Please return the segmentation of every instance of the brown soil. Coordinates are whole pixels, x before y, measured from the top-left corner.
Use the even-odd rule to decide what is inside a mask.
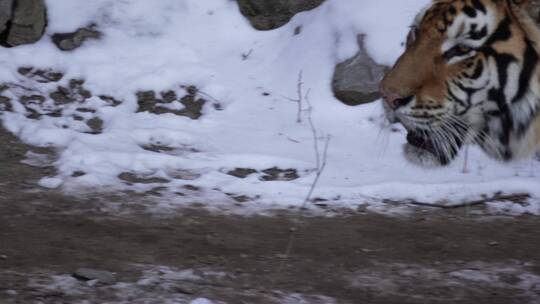
[[[106,197],[87,199],[67,197],[57,192],[37,188],[36,183],[41,176],[52,174],[55,169],[30,167],[20,163],[29,148],[2,130],[0,134],[0,227],[0,303],[90,303],[166,303],[167,297],[185,300],[171,303],[187,303],[194,298],[203,297],[222,303],[481,303],[489,304],[540,303],[540,220],[534,216],[508,217],[467,215],[464,210],[444,210],[426,213],[419,211],[409,217],[393,217],[366,213],[350,214],[328,218],[303,216],[293,213],[245,217],[213,214],[195,209],[184,209],[164,217],[137,211],[124,215],[102,209],[108,204]],[[75,270],[82,267],[114,272],[117,285],[68,280]],[[200,273],[201,279],[175,279],[167,276],[163,266],[176,271],[189,269]],[[140,279],[157,267],[162,267],[155,274],[159,283],[143,284]],[[56,275],[71,282],[69,290],[47,285],[54,281]],[[292,231],[294,239],[290,256],[284,256]],[[219,276],[210,272],[226,273]]]

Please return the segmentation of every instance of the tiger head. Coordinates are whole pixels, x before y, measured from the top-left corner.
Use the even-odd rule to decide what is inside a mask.
[[[381,82],[384,106],[388,117],[393,117],[407,129],[407,143],[404,150],[407,159],[423,166],[446,165],[455,157],[464,144],[477,143],[488,155],[501,160],[511,160],[531,154],[540,146],[539,50],[540,32],[526,11],[528,0],[434,0],[415,19],[408,34],[405,51]]]

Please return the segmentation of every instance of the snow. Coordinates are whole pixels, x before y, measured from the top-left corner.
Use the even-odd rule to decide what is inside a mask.
[[[43,178],[37,183],[41,186],[47,188],[54,189],[60,187],[62,184],[62,179],[53,177],[52,178],[48,177],[44,177],[46,178]]]
[[[446,290],[450,288],[459,289],[464,287],[481,290],[487,288],[511,291],[515,297],[529,297],[537,300],[540,284],[540,276],[531,273],[529,264],[514,261],[506,264],[494,263],[488,263],[480,261],[471,261],[453,265],[450,261],[450,263],[432,267],[424,265],[391,263],[377,264],[371,267],[355,271],[347,278],[351,286],[380,292],[381,294],[406,297],[411,297],[411,290],[418,286],[429,286],[429,290]],[[428,296],[422,300],[428,303],[437,301],[437,294],[432,299]]]
[[[162,196],[162,206],[168,208],[193,202],[193,197],[207,205],[233,203],[230,194],[247,196],[253,200],[246,208],[260,210],[301,205],[315,177],[315,156],[311,131],[305,116],[302,123],[296,123],[296,105],[287,98],[295,98],[298,74],[302,70],[305,90],[310,89],[311,113],[323,146],[325,136],[331,136],[326,168],[312,197],[327,200],[330,206],[353,208],[366,203],[371,210],[380,210],[384,199],[401,200],[405,199],[450,204],[496,193],[530,193],[533,199],[525,206],[502,202],[489,205],[496,211],[540,214],[539,162],[532,160],[503,164],[493,161],[476,148],[469,148],[468,173],[463,173],[463,154],[449,167],[427,170],[407,163],[400,150],[406,139],[403,129],[385,129],[380,102],[357,107],[345,106],[333,97],[330,87],[335,64],[354,55],[358,49],[355,36],[365,32],[368,52],[380,63],[391,64],[402,51],[401,43],[414,16],[430,0],[328,1],[316,9],[296,15],[291,22],[279,29],[263,32],[254,30],[239,12],[236,2],[224,0],[163,0],[159,1],[79,0],[61,1],[47,0],[50,20],[46,35],[70,31],[94,23],[103,34],[103,39],[91,41],[73,52],[62,52],[46,37],[36,44],[1,50],[0,55],[0,82],[21,83],[47,95],[59,85],[67,86],[69,79],[85,78],[84,86],[95,95],[109,95],[123,102],[115,107],[97,97],[92,97],[81,103],[62,106],[62,117],[41,116],[40,120],[26,119],[24,105],[13,101],[14,113],[6,112],[0,116],[6,128],[31,145],[56,147],[61,153],[55,163],[59,174],[42,179],[39,185],[49,188],[61,188],[69,192],[130,190],[145,192],[158,186],[167,188],[167,195]],[[199,96],[209,100],[199,120],[169,114],[137,113],[136,92],[144,90],[175,90],[181,97],[189,84],[200,89]],[[15,71],[23,65],[62,71],[65,75],[60,83],[40,83],[26,79]],[[262,171],[273,167],[296,170],[300,178],[290,181],[264,181]],[[125,171],[144,178],[163,177],[167,183],[127,183],[117,177]],[[103,121],[103,131],[94,135],[86,124],[73,118],[74,113],[86,119],[97,117]],[[251,168],[259,171],[242,179],[225,174],[236,168]],[[174,195],[185,190],[186,186],[201,188],[191,197]],[[153,145],[168,148],[158,152],[142,148]],[[10,91],[7,97],[15,97],[25,92]],[[190,178],[178,178],[179,172],[189,172]],[[55,107],[49,99],[41,107]],[[294,29],[302,25],[301,33],[294,36]],[[91,109],[96,112],[79,112],[79,108]],[[168,107],[182,109],[177,102]],[[217,110],[211,105],[217,103],[223,110]],[[85,172],[75,177],[73,172]]]
[[[190,302],[190,304],[213,304],[213,302],[207,299],[203,298],[200,298],[196,299]]]
[[[38,272],[22,273],[18,275],[28,277],[28,288],[32,289],[34,293],[47,295],[53,293],[66,302],[78,304],[101,303],[106,299],[106,303],[124,304],[131,303],[139,304],[155,303],[178,304],[219,304],[230,303],[231,298],[241,299],[245,298],[253,300],[254,296],[263,303],[304,304],[315,304],[319,303],[330,304],[337,303],[336,300],[322,295],[312,294],[292,293],[270,288],[263,291],[246,286],[242,288],[234,288],[234,282],[241,280],[245,286],[245,278],[236,276],[232,274],[205,269],[178,269],[165,266],[133,265],[137,270],[141,268],[142,272],[136,283],[129,280],[113,283],[99,284],[95,281],[81,281],[68,274],[53,274]],[[6,289],[6,295],[12,296],[15,301],[20,300],[16,291]],[[221,300],[229,297],[229,301]]]

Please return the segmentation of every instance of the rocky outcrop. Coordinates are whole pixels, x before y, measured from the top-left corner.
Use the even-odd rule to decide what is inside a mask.
[[[93,25],[84,28],[80,28],[74,32],[70,33],[57,33],[52,36],[52,40],[59,49],[65,51],[70,51],[75,49],[81,46],[86,40],[91,39],[97,39],[101,38],[101,32],[95,30],[95,26]]]
[[[241,13],[248,18],[255,29],[262,30],[271,30],[282,26],[288,22],[296,14],[302,11],[310,10],[319,6],[325,0],[237,0]]]
[[[43,36],[47,22],[46,15],[46,8],[44,0],[0,0],[0,44],[10,47],[37,42]]]
[[[379,87],[379,83],[388,67],[376,63],[368,54],[364,46],[364,35],[358,35],[359,51],[355,56],[337,65],[334,73],[332,86],[335,97],[344,103],[353,106],[371,102],[380,98]]]

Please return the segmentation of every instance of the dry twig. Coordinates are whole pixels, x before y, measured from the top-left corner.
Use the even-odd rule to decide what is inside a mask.
[[[308,90],[305,95],[305,100],[308,105],[307,114],[307,118],[309,123],[313,138],[314,149],[316,162],[316,176],[305,199],[301,209],[305,209],[306,205],[310,200],[313,192],[317,185],[320,177],[326,166],[327,160],[327,154],[330,141],[331,137],[328,135],[325,139],[325,144],[323,152],[321,153],[319,145],[319,139],[318,132],[313,121],[312,116],[312,106],[309,97],[310,90]]]
[[[303,91],[303,72],[301,69],[298,75],[297,86],[297,98],[295,99],[287,97],[284,98],[286,98],[290,101],[297,103],[297,123],[301,123],[302,122],[303,102],[304,98]]]
[[[331,137],[327,134],[323,150],[321,153],[319,142],[319,134],[312,117],[312,106],[309,97],[310,90],[308,90],[304,96],[302,90],[302,71],[299,74],[297,89],[298,87],[298,98],[297,100],[299,105],[298,112],[298,118],[297,122],[301,122],[302,102],[304,99],[308,106],[307,111],[307,118],[312,135],[316,164],[316,175],[304,200],[301,209],[303,211],[307,210],[306,206],[311,200],[312,195],[327,164],[327,155]],[[297,228],[293,227],[290,230],[290,234],[284,254],[283,259],[278,269],[279,274],[282,270],[285,263],[290,256],[293,249],[296,238]]]
[[[242,53],[242,60],[245,61],[248,59],[253,52],[253,49],[251,49],[246,53]]]

